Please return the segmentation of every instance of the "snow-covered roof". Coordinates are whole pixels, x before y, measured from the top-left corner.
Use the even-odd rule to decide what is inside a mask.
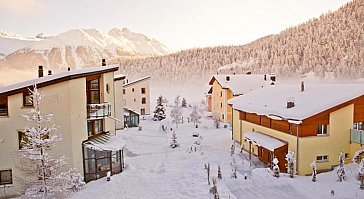
[[[24,88],[31,86],[35,84],[39,84],[46,83],[51,81],[58,80],[64,78],[76,78],[91,73],[107,71],[114,71],[118,70],[119,66],[120,65],[115,65],[101,66],[97,67],[93,67],[85,68],[77,70],[73,70],[55,74],[42,77],[10,85],[2,87],[0,87],[0,94],[1,94]]]
[[[247,132],[244,134],[244,138],[248,140],[251,140],[254,145],[262,146],[263,147],[271,151],[275,151],[274,150],[287,144],[287,143],[282,141],[278,139],[264,134],[259,132]]]
[[[214,80],[215,80],[220,84],[222,88],[226,88],[231,90],[233,93],[233,95],[240,95],[255,89],[260,88],[266,85],[269,85],[271,82],[268,75],[266,75],[266,82],[264,79],[264,75],[260,74],[249,74],[251,75],[242,74],[230,75],[232,74],[228,75],[214,75],[211,79],[209,84],[212,85]]]
[[[125,141],[121,139],[122,138],[116,136],[112,136],[109,134],[104,134],[94,138],[93,138],[85,142],[84,145],[89,148],[94,150],[101,151],[117,151],[122,150],[125,145]]]
[[[300,121],[343,103],[364,95],[364,84],[310,84],[305,86],[305,90],[301,92],[301,85],[277,85],[261,88],[229,100],[229,103],[232,104],[234,109],[250,113],[255,113],[259,115],[264,115],[272,117],[277,116],[280,118],[287,119],[291,121],[296,120]],[[295,107],[287,108],[287,101],[293,101]]]
[[[142,81],[152,78],[149,76],[147,76],[133,81],[131,81],[123,85],[123,87],[126,87],[141,81]]]
[[[118,75],[114,75],[114,81],[121,80],[126,78],[126,75],[122,74],[116,74]]]

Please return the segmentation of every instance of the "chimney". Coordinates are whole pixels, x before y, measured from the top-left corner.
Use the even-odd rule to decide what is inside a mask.
[[[264,81],[266,81],[267,80],[266,73],[264,76]]]
[[[230,81],[230,76],[226,76],[226,81]]]
[[[302,80],[301,85],[301,92],[303,92],[305,88],[304,87],[304,82]]]
[[[38,68],[38,76],[39,78],[43,77],[43,66],[40,65]]]
[[[287,98],[287,109],[291,108],[295,106],[294,98]]]
[[[48,74],[49,76],[52,75],[52,71],[50,70],[48,70]]]
[[[102,66],[106,66],[106,59],[102,59]]]
[[[71,70],[69,66],[67,70],[70,71]]]

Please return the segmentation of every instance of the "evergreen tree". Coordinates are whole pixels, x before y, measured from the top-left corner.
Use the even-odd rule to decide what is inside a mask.
[[[19,167],[24,173],[25,179],[23,178],[24,182],[27,187],[25,193],[26,197],[37,197],[46,198],[63,197],[73,188],[78,190],[84,184],[82,176],[74,170],[63,172],[62,171],[67,170],[67,158],[64,156],[56,158],[51,153],[52,149],[56,143],[62,140],[62,137],[56,135],[57,128],[55,124],[52,124],[53,114],[48,114],[46,115],[42,114],[40,105],[43,97],[35,85],[34,84],[34,89],[30,91],[32,95],[30,99],[34,106],[29,113],[22,116],[31,126],[25,128],[25,137],[22,138],[21,143],[22,150],[19,152],[20,158]],[[77,182],[73,181],[77,177]]]
[[[156,121],[160,121],[166,118],[165,109],[163,103],[163,97],[161,96],[160,95],[157,99],[157,103],[154,113],[154,120]]]
[[[199,116],[198,107],[195,105],[194,104],[192,112],[190,114],[191,122],[195,123],[193,124],[195,125],[201,121],[199,121],[201,118],[200,114]]]
[[[178,128],[178,124],[182,121],[182,109],[180,100],[180,96],[179,95],[175,98],[175,102],[173,108],[172,106],[171,114],[170,114],[172,119],[172,123],[175,123],[177,128]]]
[[[183,108],[187,108],[187,103],[185,98],[183,98],[182,101],[182,106]]]

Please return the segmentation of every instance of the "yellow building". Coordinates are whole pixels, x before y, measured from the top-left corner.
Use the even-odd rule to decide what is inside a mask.
[[[232,122],[232,107],[228,104],[228,100],[232,98],[237,96],[242,95],[250,91],[270,84],[272,81],[267,79],[267,75],[247,75],[237,74],[235,75],[214,75],[210,80],[208,84],[212,86],[210,98],[211,100],[211,110],[213,115],[219,117],[221,122]]]
[[[75,168],[84,175],[86,182],[103,177],[109,170],[113,174],[121,172],[123,168],[122,151],[122,142],[119,148],[108,146],[110,141],[115,141],[115,120],[121,120],[124,118],[115,118],[115,105],[114,72],[118,70],[119,65],[110,65],[104,66],[64,72],[47,76],[43,76],[43,69],[40,65],[38,72],[39,78],[3,87],[0,88],[0,147],[1,151],[0,156],[0,185],[5,187],[0,189],[0,198],[13,195],[24,190],[20,181],[24,176],[22,172],[16,165],[18,157],[17,152],[23,151],[21,141],[25,139],[24,128],[29,124],[20,116],[29,112],[34,106],[29,100],[29,90],[35,83],[40,92],[44,94],[40,108],[43,114],[53,113],[53,122],[59,126],[57,133],[63,135],[63,140],[53,147],[50,153],[57,157],[64,155],[70,159],[68,160],[70,168]],[[97,159],[99,153],[102,153],[103,158]]]
[[[357,151],[364,149],[364,134],[363,130],[364,114],[364,84],[339,84],[307,85],[306,89],[302,82],[301,86],[297,85],[280,85],[268,86],[254,91],[230,100],[229,102],[233,107],[233,127],[232,136],[234,140],[242,144],[245,150],[251,152],[269,165],[274,157],[278,157],[280,170],[284,172],[287,170],[285,166],[286,162],[285,157],[288,151],[294,152],[296,160],[295,165],[296,172],[300,175],[310,175],[312,171],[309,165],[315,160],[318,172],[330,170],[338,165],[338,155],[341,151],[344,154],[346,163],[350,162]]]

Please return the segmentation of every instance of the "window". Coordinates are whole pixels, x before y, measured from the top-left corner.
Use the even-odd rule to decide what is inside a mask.
[[[349,153],[345,153],[345,159],[349,159]]]
[[[25,148],[25,144],[29,142],[29,141],[25,133],[26,132],[20,131],[18,131],[19,148],[19,149],[23,149]]]
[[[132,88],[132,92],[134,92],[134,88]]]
[[[141,115],[145,115],[145,109],[143,107],[141,110]]]
[[[8,114],[7,100],[7,96],[0,96],[0,116],[7,116]]]
[[[0,185],[5,185],[14,183],[12,181],[12,170],[10,169],[6,170],[1,170],[0,173]]]
[[[90,104],[99,104],[100,102],[100,91],[99,78],[95,79],[94,79],[87,81],[86,85],[87,95],[87,103]]]
[[[146,104],[146,98],[142,98],[142,104]]]
[[[123,94],[127,93],[126,92],[124,88],[123,90]]]
[[[20,150],[25,149],[26,149],[26,144],[29,143],[29,138],[27,137],[25,132],[23,131],[18,131],[18,138],[19,148]],[[43,137],[43,139],[49,139],[49,137],[46,133]]]
[[[23,106],[27,107],[28,106],[34,107],[33,106],[33,102],[31,96],[31,92],[27,90],[28,91],[23,92]]]
[[[316,157],[317,162],[327,162],[328,160],[328,155],[321,155]]]
[[[327,125],[318,125],[317,128],[317,135],[327,135]]]
[[[147,93],[146,92],[145,88],[141,88],[141,93],[143,94]]]
[[[136,99],[134,97],[134,102],[136,102]]]
[[[91,120],[87,122],[88,134],[88,136],[92,136],[97,134],[103,132],[103,120]]]
[[[220,97],[222,97],[223,93],[224,92],[220,91]]]
[[[222,114],[222,118],[224,121],[224,114]]]
[[[221,109],[223,107],[222,103],[220,103]]]
[[[353,129],[358,130],[363,130],[363,122],[354,122],[353,125]]]

